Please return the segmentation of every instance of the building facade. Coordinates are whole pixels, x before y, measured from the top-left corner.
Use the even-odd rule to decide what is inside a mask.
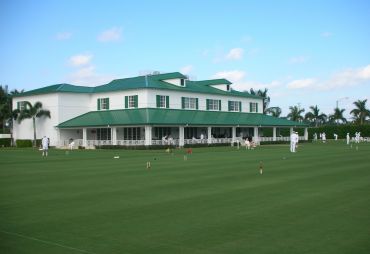
[[[264,139],[258,129],[270,127],[274,130],[271,140],[283,139],[277,135],[277,128],[291,128],[297,127],[306,128],[304,124],[262,114],[263,110],[263,103],[262,98],[245,92],[241,92],[231,89],[232,84],[228,80],[222,79],[195,81],[188,80],[183,74],[177,72],[171,73],[150,75],[114,80],[107,84],[94,87],[86,87],[63,84],[54,85],[22,93],[13,98],[13,108],[23,109],[26,100],[32,104],[39,101],[43,104],[43,108],[49,110],[52,118],[43,118],[37,119],[37,139],[45,136],[50,137],[50,146],[66,147],[73,139],[78,146],[91,147],[98,145],[165,145],[169,144],[181,146],[191,143],[228,143],[251,136],[258,142]],[[13,131],[15,139],[32,139],[33,134],[32,120],[25,120],[20,123],[15,121]],[[301,139],[307,138],[307,128],[304,135]]]

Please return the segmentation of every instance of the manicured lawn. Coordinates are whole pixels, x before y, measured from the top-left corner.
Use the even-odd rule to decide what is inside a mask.
[[[160,151],[132,151],[120,150],[74,151],[68,154],[61,150],[51,150],[48,159],[42,159],[40,151],[29,149],[0,149],[0,253],[14,254],[35,253],[39,254],[80,253],[110,254],[119,253],[167,254],[184,253],[198,254],[229,253],[263,253],[366,254],[370,253],[370,143],[360,144],[357,150],[339,141],[326,144],[302,144],[296,154],[290,154],[288,145],[264,146],[252,151],[240,150],[231,147],[194,149],[186,162],[183,158],[184,150],[176,150],[173,155]],[[264,174],[258,172],[260,160],[263,164]],[[152,164],[151,170],[146,170],[146,163],[149,159]],[[113,159],[117,155],[121,158]]]

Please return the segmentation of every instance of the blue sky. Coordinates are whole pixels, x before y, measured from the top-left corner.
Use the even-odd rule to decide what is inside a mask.
[[[309,106],[316,105],[327,114],[332,113],[337,100],[340,108],[346,108],[347,117],[354,101],[360,99],[370,99],[370,1],[349,0],[345,1],[238,1],[234,0],[178,1],[161,0],[153,1],[112,1],[2,0],[0,4],[0,84],[13,88],[29,90],[57,83],[67,83],[92,86],[106,83],[113,79],[135,76],[150,71],[170,72],[180,71],[194,79],[226,78],[233,82],[234,89],[243,90],[268,88],[271,99],[270,106],[280,106],[283,110],[283,115],[287,115],[289,106],[299,105],[307,110]]]

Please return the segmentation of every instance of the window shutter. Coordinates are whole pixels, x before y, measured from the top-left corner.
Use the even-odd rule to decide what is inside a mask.
[[[134,107],[137,108],[138,108],[138,95],[135,95],[134,98]]]
[[[20,109],[20,102],[17,102],[17,109]]]
[[[239,101],[239,112],[242,112],[242,103],[243,102]]]
[[[198,111],[199,107],[199,102],[197,97],[196,99],[196,108]]]
[[[97,99],[97,110],[100,110],[100,105],[101,107],[100,103],[100,99],[101,98]]]
[[[125,96],[125,107],[127,110],[128,106],[128,96]]]
[[[250,102],[250,112],[252,112],[252,102]]]
[[[181,97],[181,102],[182,100],[181,104],[182,102],[182,109],[185,109],[185,97]]]
[[[221,111],[221,100],[219,100],[219,111]]]
[[[166,108],[169,108],[169,96],[166,96]]]
[[[228,111],[230,111],[231,103],[231,101],[228,101]]]
[[[106,98],[107,105],[106,109],[109,110],[109,98]]]
[[[206,99],[206,110],[209,110],[209,99]]]
[[[256,111],[258,114],[258,103],[256,103]]]
[[[156,107],[159,108],[160,106],[160,95],[156,95]]]

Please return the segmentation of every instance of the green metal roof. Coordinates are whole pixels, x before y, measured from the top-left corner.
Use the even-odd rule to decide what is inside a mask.
[[[142,109],[111,110],[109,111],[92,111],[69,120],[59,124],[57,127],[62,128],[84,127],[115,126],[140,125],[198,125],[221,126],[233,126],[237,125],[244,126],[292,126],[303,127],[307,124],[291,121],[286,119],[278,118],[262,114],[254,113],[225,112],[215,111],[184,110],[172,109],[142,108]]]
[[[165,82],[164,80],[180,78],[185,80],[186,76],[178,72],[173,73],[159,74],[155,75],[141,76],[130,78],[118,79],[114,80],[107,84],[94,87],[90,87],[76,86],[68,84],[59,84],[29,91],[13,96],[15,97],[60,92],[83,93],[101,93],[115,91],[120,91],[136,89],[159,89],[186,92],[201,93],[221,95],[243,97],[261,99],[259,96],[249,94],[248,92],[241,92],[233,90],[229,91],[225,91],[212,87],[212,85],[223,84],[230,84],[232,83],[225,79],[219,79],[199,81],[194,81],[186,80],[186,86],[182,87]]]

